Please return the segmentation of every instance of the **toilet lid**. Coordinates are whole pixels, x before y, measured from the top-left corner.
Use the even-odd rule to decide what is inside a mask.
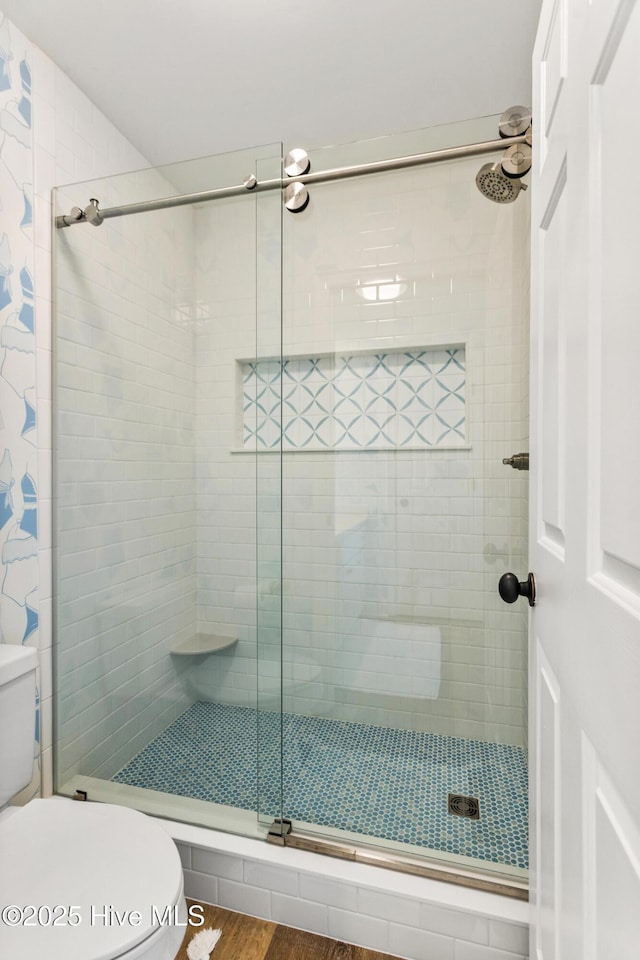
[[[167,923],[182,892],[182,868],[176,846],[161,826],[137,811],[115,805],[52,799],[32,801],[0,825],[0,957],[41,957],[50,960],[112,960],[136,946]],[[11,904],[23,910],[23,921],[14,927],[5,909]],[[44,908],[38,914],[25,907]]]

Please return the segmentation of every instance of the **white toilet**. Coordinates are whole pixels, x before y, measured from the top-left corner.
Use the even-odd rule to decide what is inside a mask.
[[[50,960],[175,960],[185,933],[187,916],[181,863],[175,844],[159,824],[139,812],[111,804],[80,802],[59,798],[33,800],[23,807],[5,807],[11,797],[32,780],[36,651],[16,645],[0,645],[0,957],[46,958]]]

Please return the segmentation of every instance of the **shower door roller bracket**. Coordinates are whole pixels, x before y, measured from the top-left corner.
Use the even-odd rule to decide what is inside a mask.
[[[304,184],[298,181],[295,181],[287,185],[284,191],[284,204],[287,210],[293,213],[301,213],[308,206],[310,198],[307,188]]]
[[[310,196],[305,184],[296,179],[285,187],[284,194],[284,204],[287,210],[293,213],[299,213],[306,209],[309,203]],[[294,148],[285,155],[283,166],[284,172],[289,178],[298,178],[308,173],[311,167],[311,163],[307,152],[302,148]],[[283,186],[287,183],[285,179]]]
[[[91,198],[88,205],[84,210],[84,219],[94,226],[99,226],[103,223],[104,219],[99,207],[99,201],[95,198]]]
[[[292,148],[286,155],[283,162],[284,171],[288,177],[295,177],[303,175],[309,172],[311,166],[311,162],[307,152],[302,148]]]
[[[285,818],[281,819],[276,817],[271,825],[267,833],[267,841],[285,846],[285,837],[292,831],[292,821]]]

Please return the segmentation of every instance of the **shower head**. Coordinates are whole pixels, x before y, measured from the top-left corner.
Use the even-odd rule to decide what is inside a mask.
[[[520,191],[527,188],[519,179],[512,179],[506,176],[502,168],[501,161],[484,164],[476,176],[476,184],[481,193],[490,200],[499,203],[511,203],[516,199]]]

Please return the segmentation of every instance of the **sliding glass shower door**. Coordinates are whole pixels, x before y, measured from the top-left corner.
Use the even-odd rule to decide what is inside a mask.
[[[70,222],[56,231],[56,322],[54,354],[55,780],[57,792],[133,805],[151,813],[257,837],[291,835],[523,877],[526,873],[526,608],[501,602],[496,587],[504,571],[526,572],[527,474],[502,462],[527,448],[528,199],[496,204],[476,190],[475,176],[485,156],[309,185],[310,204],[295,215],[282,207],[282,150],[278,144],[58,189],[55,212]],[[312,172],[497,138],[496,117],[312,152]],[[95,197],[104,222],[71,222],[70,209],[87,207]]]
[[[527,474],[502,463],[514,453],[528,450],[528,201],[524,192],[515,203],[497,205],[478,192],[474,180],[483,159],[476,157],[313,186],[308,210],[284,220],[283,443],[283,644],[284,812],[297,831],[345,843],[364,843],[397,853],[440,859],[524,877],[527,865],[526,602],[509,608],[498,598],[498,578],[507,570],[526,573]],[[490,119],[317,152],[312,155],[313,171],[495,138],[497,121]]]
[[[63,795],[83,790],[93,799],[126,803],[154,813],[255,835],[257,808],[275,818],[280,810],[280,464],[278,452],[258,457],[246,407],[246,381],[252,368],[278,365],[281,352],[281,190],[252,193],[242,185],[247,176],[280,182],[282,150],[278,144],[59,188],[55,213],[60,218],[96,199],[104,222],[73,222],[56,230],[56,324],[54,340],[55,787]],[[175,206],[154,201],[226,188],[239,185],[233,196]]]

